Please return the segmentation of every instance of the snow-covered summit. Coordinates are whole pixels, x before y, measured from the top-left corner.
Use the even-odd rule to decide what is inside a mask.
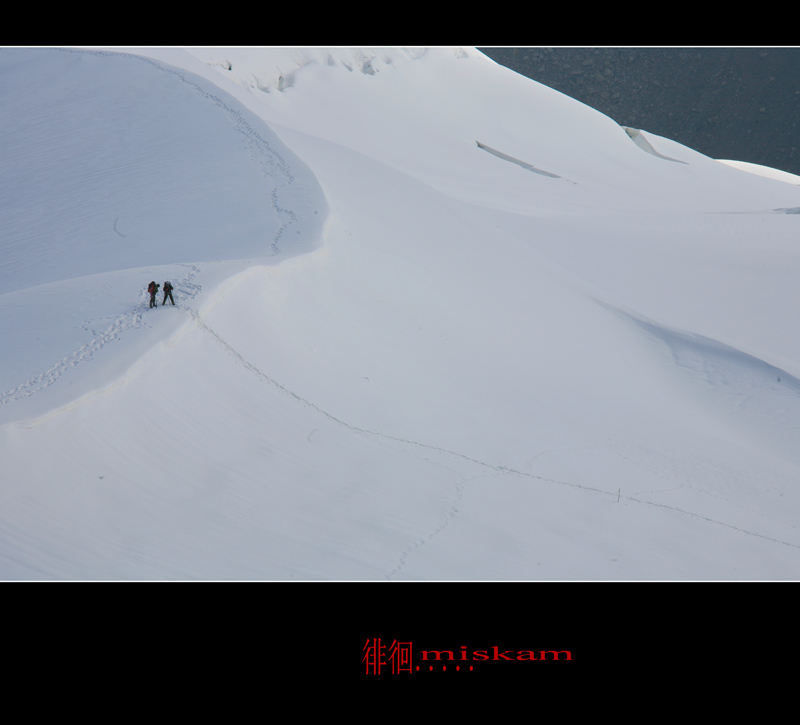
[[[641,129],[625,129],[591,108],[503,68],[472,48],[0,48],[0,283],[0,336],[7,351],[0,369],[0,578],[337,579],[595,579],[792,578],[800,560],[797,435],[800,431],[800,369],[796,237],[800,191],[792,184],[743,171]],[[174,283],[176,307],[147,307],[147,282]]]

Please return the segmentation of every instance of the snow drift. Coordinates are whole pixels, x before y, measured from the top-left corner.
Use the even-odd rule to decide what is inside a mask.
[[[9,579],[792,579],[800,562],[800,462],[794,443],[800,422],[800,344],[792,334],[798,316],[796,215],[775,212],[800,206],[796,186],[734,168],[642,130],[635,138],[604,115],[500,67],[473,49],[92,49],[0,49],[3,258],[1,263],[0,330],[7,351],[0,372],[0,446],[4,463],[0,513],[0,576]],[[174,282],[177,306],[148,310],[143,291],[150,280]]]

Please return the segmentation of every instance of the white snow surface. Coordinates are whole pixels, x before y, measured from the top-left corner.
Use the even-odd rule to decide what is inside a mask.
[[[800,188],[723,163],[641,129],[637,137],[585,105],[503,68],[472,48],[0,48],[0,340],[0,578],[7,580],[793,580],[800,571]],[[173,281],[175,304],[150,309],[145,289],[149,281]]]

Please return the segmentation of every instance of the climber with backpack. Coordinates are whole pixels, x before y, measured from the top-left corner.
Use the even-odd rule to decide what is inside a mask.
[[[148,292],[150,295],[150,308],[157,307],[157,303],[156,296],[159,289],[159,285],[153,281],[151,281],[148,287]]]
[[[175,305],[174,300],[172,294],[173,287],[169,281],[164,282],[164,297],[162,302],[162,306],[166,305],[167,298],[169,298],[173,306]]]

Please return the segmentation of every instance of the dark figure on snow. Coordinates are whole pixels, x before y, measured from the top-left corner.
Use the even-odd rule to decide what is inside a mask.
[[[174,300],[172,294],[173,287],[169,281],[164,282],[164,297],[162,302],[162,306],[166,305],[167,298],[169,298],[173,306],[175,305]]]
[[[150,307],[157,307],[157,303],[156,296],[159,289],[159,285],[152,280],[148,287],[148,291],[150,295]]]

